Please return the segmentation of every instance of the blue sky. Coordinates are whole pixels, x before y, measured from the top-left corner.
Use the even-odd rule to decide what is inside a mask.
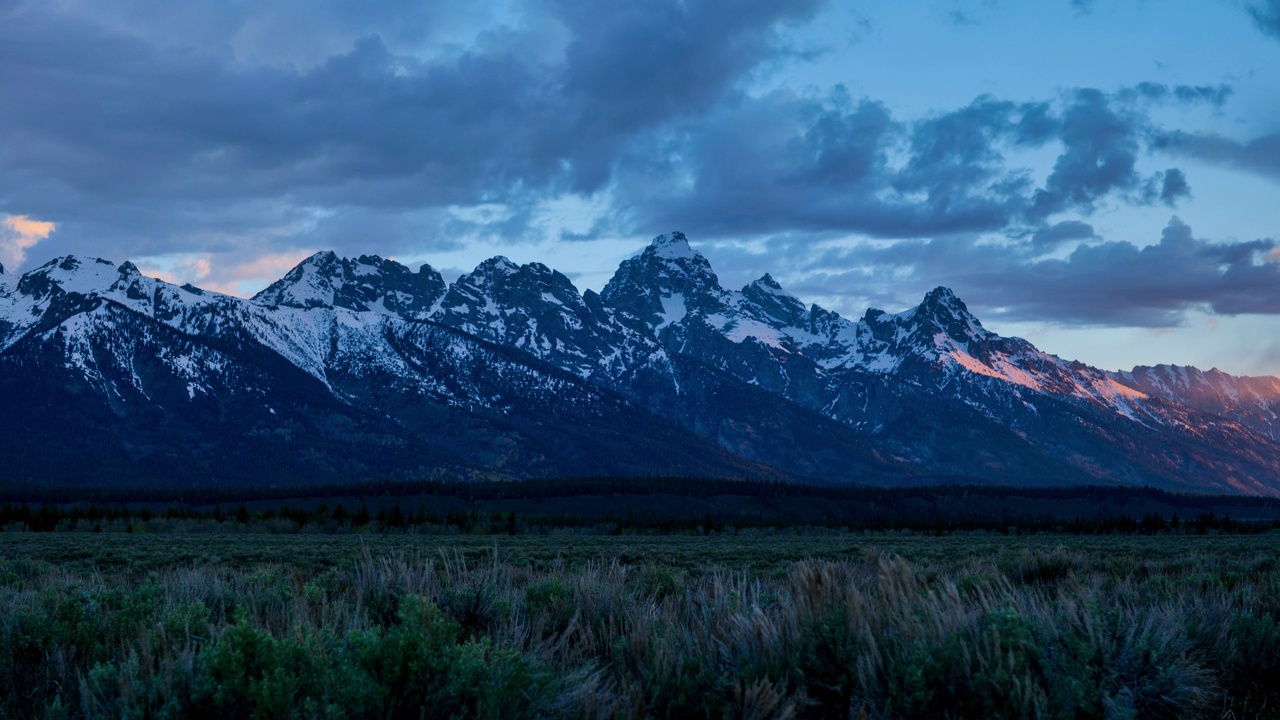
[[[0,263],[13,273],[67,252],[131,260],[158,276],[251,295],[314,250],[387,255],[457,275],[495,254],[556,266],[583,288],[600,288],[618,263],[660,232],[683,229],[731,287],[770,272],[798,296],[857,318],[868,306],[900,311],[937,284],[951,286],[994,331],[1025,336],[1046,350],[1111,369],[1168,361],[1245,373],[1280,372],[1280,0],[1096,0],[896,2],[665,0],[637,3],[538,0],[444,3],[317,0],[193,0],[161,6],[141,0],[0,0]]]

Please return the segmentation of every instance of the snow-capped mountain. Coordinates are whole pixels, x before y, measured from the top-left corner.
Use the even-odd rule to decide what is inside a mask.
[[[476,473],[518,476],[557,474],[687,472],[696,474],[781,477],[777,471],[739,458],[668,421],[631,405],[617,394],[525,355],[435,323],[391,317],[382,302],[365,310],[315,305],[296,292],[304,307],[274,305],[178,287],[139,274],[133,265],[60,257],[0,289],[5,331],[0,343],[0,442],[7,458],[2,479],[15,483],[66,477],[83,484],[132,482],[212,484],[344,482],[382,478],[458,477]],[[295,276],[314,288],[313,274]]]
[[[893,315],[872,308],[857,322],[794,297],[768,274],[738,290],[724,289],[708,261],[674,232],[624,262],[601,293],[580,292],[566,276],[538,263],[519,265],[494,257],[449,285],[426,264],[416,271],[374,255],[350,259],[318,252],[249,301],[143,276],[133,264],[66,256],[15,277],[0,270],[0,448],[16,460],[0,473],[1,481],[299,483],[444,476],[675,473],[889,484],[953,481],[1016,484],[1112,483],[1280,494],[1280,381],[1164,366],[1114,374],[1044,353],[1026,341],[991,333],[948,288],[936,288],[916,307]]]
[[[670,365],[666,352],[655,340],[621,323],[593,292],[582,296],[567,277],[537,262],[518,266],[501,256],[482,262],[472,273],[466,274],[453,283],[433,311],[423,317],[495,343],[519,349],[584,378],[596,377],[606,383],[616,382],[630,374],[655,369],[669,377]]]
[[[768,275],[737,292],[722,288],[709,263],[679,233],[659,237],[640,254],[624,262],[602,293],[603,298],[641,320],[675,353],[696,357],[750,384],[756,385],[866,433],[895,456],[946,474],[1016,477],[1023,482],[1061,464],[1097,481],[1130,480],[1154,475],[1185,485],[1208,482],[1249,492],[1274,481],[1275,456],[1256,431],[1212,407],[1186,404],[1176,397],[1148,394],[1139,383],[1042,352],[1024,340],[992,334],[946,287],[929,292],[918,307],[893,315],[872,308],[856,323],[812,304],[807,308]],[[1219,456],[1214,448],[1251,448],[1239,462]],[[983,427],[983,440],[973,442],[968,432]]]
[[[1116,381],[1145,393],[1149,396],[1163,398],[1197,410],[1238,422],[1256,432],[1274,440],[1280,440],[1280,378],[1266,376],[1260,377],[1240,377],[1221,372],[1215,368],[1208,371],[1174,365],[1159,365],[1154,367],[1138,366],[1131,371],[1112,374]]]
[[[253,300],[264,305],[296,308],[339,307],[359,312],[371,311],[407,319],[417,319],[426,316],[437,301],[445,294],[446,286],[440,274],[427,265],[422,265],[417,273],[394,261],[366,255],[353,259],[340,258],[332,251],[315,254],[291,270],[284,277],[255,296]]]

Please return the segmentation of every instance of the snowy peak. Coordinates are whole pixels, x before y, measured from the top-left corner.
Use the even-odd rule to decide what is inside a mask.
[[[571,308],[575,311],[586,311],[581,295],[566,276],[540,263],[517,265],[504,257],[498,256],[484,261],[473,271],[460,277],[448,290],[439,304],[439,311],[443,316],[473,313],[496,317],[503,312],[521,308],[531,308],[546,304]]]
[[[743,288],[744,293],[749,289],[756,289],[757,291],[771,294],[784,295],[788,297],[793,297],[783,289],[781,285],[774,279],[770,273],[765,274]]]
[[[439,312],[454,313],[464,308],[488,308],[489,313],[495,311],[500,305],[498,299],[507,296],[511,279],[519,270],[518,266],[505,257],[499,256],[482,261],[472,272],[462,275],[449,287],[440,302]]]
[[[473,272],[465,276],[479,284],[490,285],[503,283],[505,279],[519,272],[521,267],[504,256],[495,256],[480,263]]]
[[[658,257],[669,259],[688,259],[692,260],[703,257],[691,248],[684,233],[677,231],[669,234],[659,235],[652,240],[647,251]]]
[[[592,294],[593,309],[566,276],[540,263],[517,265],[500,256],[486,261],[451,285],[430,319],[489,341],[523,351],[586,378],[602,371],[614,377],[657,350],[656,344],[616,321],[611,313],[601,306],[597,296]]]
[[[445,294],[445,284],[439,273],[425,264],[415,273],[400,263],[373,255],[363,255],[356,258],[341,258],[331,251],[325,251],[311,256],[289,271],[283,278],[256,295],[252,301],[265,306],[302,308],[341,307],[360,312],[374,311],[410,319],[419,319]]]
[[[669,234],[660,235],[653,239],[650,244],[638,257],[646,265],[656,265],[667,268],[673,279],[684,278],[695,281],[709,281],[718,287],[718,280],[711,268],[710,264],[703,255],[692,249],[683,233],[674,232]]]
[[[922,302],[911,314],[911,320],[923,327],[943,332],[950,338],[962,344],[992,336],[992,334],[984,329],[978,319],[970,313],[967,307],[948,287],[937,287],[926,294]]]
[[[998,337],[983,328],[981,324],[968,310],[966,305],[948,288],[939,287],[927,293],[919,306],[905,312],[893,315],[878,309],[867,309],[861,322],[869,331],[869,336],[882,346],[870,350],[870,354],[881,355],[887,349],[899,356],[912,353],[924,355],[932,359],[939,353],[956,349],[969,350],[974,343]]]
[[[799,327],[806,323],[809,311],[801,301],[783,289],[771,275],[766,273],[765,275],[742,288],[741,294],[745,301],[755,308],[764,319],[770,320],[782,326]]]
[[[24,274],[18,281],[17,290],[37,302],[59,293],[76,293],[84,295],[107,292],[121,279],[121,273],[112,262],[102,259],[65,256],[50,261]],[[136,267],[130,266],[136,273]]]
[[[690,247],[682,232],[657,236],[643,252],[622,262],[615,274],[602,291],[601,296],[606,303],[638,318],[651,327],[659,330],[682,320],[686,315],[694,313],[709,314],[721,309],[727,301],[727,296],[706,258]]]

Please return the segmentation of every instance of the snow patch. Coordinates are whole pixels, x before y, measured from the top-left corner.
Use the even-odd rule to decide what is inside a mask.
[[[683,320],[687,313],[686,300],[684,294],[674,294],[661,297],[662,311],[660,317],[660,321],[654,329],[655,333],[672,324]]]

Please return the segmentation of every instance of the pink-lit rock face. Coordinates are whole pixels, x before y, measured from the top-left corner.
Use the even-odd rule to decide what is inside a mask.
[[[1268,376],[1256,377],[1238,377],[1213,369],[1205,371],[1192,367],[1182,367],[1174,365],[1160,365],[1155,367],[1139,366],[1130,371],[1114,374],[1117,380],[1154,396],[1162,397],[1237,423],[1274,440],[1280,440],[1280,378]]]

